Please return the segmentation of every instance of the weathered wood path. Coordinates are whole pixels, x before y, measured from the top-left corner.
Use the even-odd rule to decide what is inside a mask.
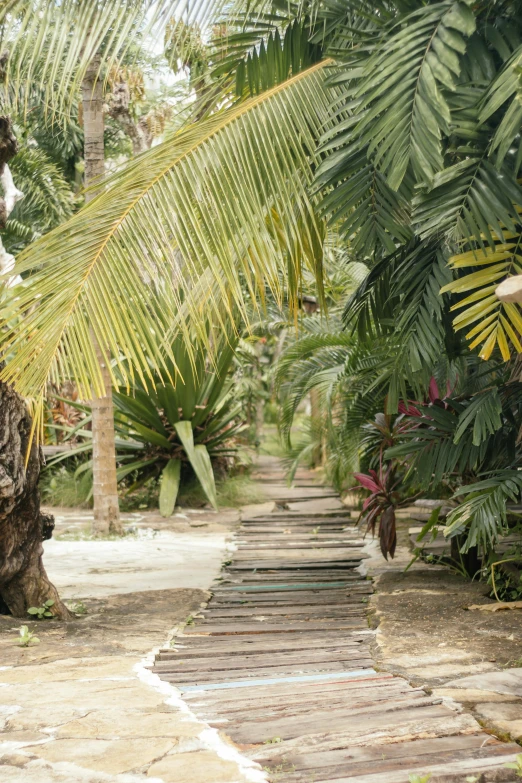
[[[501,742],[482,731],[472,716],[452,710],[420,688],[413,688],[403,679],[375,670],[368,645],[369,632],[365,608],[373,586],[356,570],[363,559],[362,542],[348,511],[335,509],[310,512],[282,510],[264,516],[244,519],[236,538],[237,549],[214,588],[211,602],[192,625],[186,627],[175,648],[160,652],[154,670],[179,689],[197,716],[220,729],[267,770],[268,780],[293,782],[408,783],[409,774],[431,774],[430,783],[463,782],[475,776],[477,781],[512,781],[514,773],[502,766],[521,750],[518,745]],[[332,497],[331,493],[306,488],[305,482],[288,497],[289,491],[275,482],[281,477],[275,468],[270,472],[272,493],[293,502],[296,497]]]

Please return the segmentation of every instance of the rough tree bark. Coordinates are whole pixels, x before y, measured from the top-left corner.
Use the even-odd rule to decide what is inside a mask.
[[[105,535],[110,532],[117,534],[122,534],[117,487],[114,418],[111,377],[101,349],[93,337],[106,393],[104,397],[92,399],[93,463],[94,535]],[[82,103],[84,138],[85,186],[91,186],[104,177],[104,129],[103,106],[103,86],[99,75],[100,59],[94,57],[82,83]],[[96,196],[96,191],[86,192],[86,203]]]
[[[50,611],[60,619],[69,619],[73,616],[61,601],[55,588],[49,580],[42,561],[43,551],[42,541],[51,537],[54,526],[54,517],[41,513],[38,485],[41,461],[40,450],[33,441],[26,467],[25,462],[31,431],[31,420],[23,399],[7,384],[0,382],[0,612],[9,613],[17,617],[25,617],[28,608],[41,606],[49,598],[55,602]]]
[[[60,599],[55,588],[48,579],[42,560],[43,550],[42,541],[51,537],[54,524],[53,516],[41,514],[38,484],[41,460],[39,447],[33,442],[25,465],[31,432],[31,420],[24,401],[10,386],[0,381],[0,613],[9,613],[18,617],[25,617],[28,607],[39,606],[49,599],[55,600],[51,610],[55,616],[65,619],[73,617]],[[9,213],[22,194],[18,191],[14,195],[10,176],[6,177],[7,162],[16,152],[17,147],[8,116],[0,116],[0,179],[4,186],[4,198],[0,198],[0,229],[4,228]]]
[[[121,125],[124,131],[131,141],[133,149],[133,154],[136,155],[150,148],[152,141],[152,135],[147,126],[146,118],[142,117],[138,122],[134,122],[130,109],[130,91],[128,85],[124,80],[115,84],[112,91],[109,102],[109,115]]]

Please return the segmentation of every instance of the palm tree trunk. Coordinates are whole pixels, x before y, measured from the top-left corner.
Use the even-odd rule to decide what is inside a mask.
[[[41,605],[48,600],[54,601],[50,611],[56,616],[66,620],[73,616],[61,601],[56,590],[49,580],[42,562],[43,549],[41,541],[51,537],[54,526],[53,516],[41,514],[38,484],[40,469],[40,451],[33,438],[30,450],[32,423],[23,398],[8,384],[0,381],[0,613],[9,613],[17,617],[26,617],[28,608]],[[9,188],[6,187],[7,162],[17,152],[17,145],[8,116],[0,116],[0,175],[6,191],[0,201],[0,229],[4,228],[8,216],[16,200],[22,196],[10,179]],[[0,239],[0,256],[6,256]]]
[[[41,607],[46,600],[54,600],[50,612],[62,619],[69,619],[73,616],[61,601],[55,588],[49,580],[42,562],[43,549],[42,541],[51,537],[55,522],[52,516],[41,513],[38,485],[41,461],[39,448],[33,439],[26,466],[25,461],[31,435],[31,420],[24,401],[9,385],[0,382],[0,496],[0,613],[8,613],[17,617],[24,617],[30,607]]]
[[[118,534],[122,534],[117,487],[114,418],[111,378],[102,349],[93,337],[106,393],[106,396],[92,400],[93,461],[94,535],[105,535],[110,532]],[[104,172],[104,130],[103,107],[103,85],[99,76],[100,57],[94,57],[82,83],[82,100],[84,139],[85,183],[86,188],[103,179]],[[95,197],[97,191],[91,190],[86,193],[86,203]]]

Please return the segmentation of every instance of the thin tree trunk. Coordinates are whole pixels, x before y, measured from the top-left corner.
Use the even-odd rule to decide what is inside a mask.
[[[40,497],[38,487],[41,459],[39,449],[34,441],[28,454],[31,437],[31,419],[23,399],[8,385],[0,380],[0,613],[8,612],[17,617],[24,617],[31,606],[39,607],[49,599],[54,601],[50,612],[64,620],[73,616],[61,601],[56,590],[49,580],[42,562],[43,549],[42,541],[51,537],[54,526],[54,517],[40,513]],[[5,228],[5,222],[16,201],[22,195],[14,186],[8,173],[7,162],[17,152],[17,146],[8,117],[0,116],[0,177],[5,189],[4,198],[0,198],[0,229]],[[0,253],[5,252],[0,240]]]
[[[310,392],[311,414],[313,436],[318,436],[318,442],[313,452],[312,459],[313,467],[318,467],[323,464],[323,451],[322,414],[319,393],[317,389],[312,389]]]
[[[103,397],[92,400],[93,461],[94,535],[105,535],[110,532],[118,534],[122,534],[117,487],[114,418],[111,377],[101,348],[93,337],[106,393]],[[103,179],[104,172],[104,143],[103,88],[102,81],[98,77],[100,61],[97,56],[92,61],[82,84],[82,100],[84,139],[85,181],[86,188]],[[95,197],[97,191],[87,191],[86,203]]]

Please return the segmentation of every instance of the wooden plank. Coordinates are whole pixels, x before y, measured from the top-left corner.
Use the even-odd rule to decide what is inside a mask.
[[[254,558],[256,571],[267,560],[280,561],[285,564],[288,560],[301,562],[302,561],[324,562],[328,563],[347,560],[351,561],[363,559],[359,551],[344,547],[335,546],[335,548],[317,546],[306,549],[293,548],[288,550],[286,549],[256,550],[252,549],[239,553],[234,557],[233,564],[245,562],[251,562]]]
[[[335,587],[348,587],[352,584],[357,584],[365,581],[358,572],[340,568],[325,570],[319,574],[315,573],[308,574],[302,570],[296,573],[298,578],[291,582],[295,575],[291,573],[282,573],[275,571],[271,574],[259,573],[253,574],[230,574],[225,571],[221,581],[215,585],[215,591],[244,590],[252,590],[265,591],[271,588],[276,589],[287,589],[292,590],[313,588],[318,589],[331,589]]]
[[[321,606],[327,603],[334,602],[338,605],[344,605],[351,604],[360,606],[361,601],[366,603],[372,592],[367,589],[360,589],[352,591],[340,591],[338,595],[332,591],[323,591],[315,593],[294,591],[283,593],[274,592],[270,593],[258,593],[254,594],[242,593],[215,596],[211,604],[215,607],[252,606],[282,606],[286,605],[293,606],[300,605]]]
[[[273,720],[277,717],[311,715],[316,711],[327,709],[333,714],[346,707],[346,695],[344,691],[316,694],[312,699],[302,699],[298,700],[287,697],[287,702],[281,697],[274,702],[273,696],[270,700],[265,698],[242,700],[240,696],[236,702],[219,703],[215,704],[203,704],[199,702],[193,709],[208,722],[213,722],[224,718],[228,720],[255,721],[264,719],[270,716]],[[382,692],[365,705],[362,701],[359,705],[380,707],[392,698],[406,702],[411,706],[418,706],[421,701],[426,698],[425,694],[393,692],[388,689],[388,693]]]
[[[303,716],[262,720],[258,719],[255,724],[242,721],[227,723],[227,732],[233,735],[235,741],[241,743],[261,744],[275,737],[289,739],[331,731],[333,718],[335,722],[335,730],[348,732],[354,730],[360,731],[365,727],[374,731],[378,728],[388,728],[391,720],[396,728],[402,723],[408,723],[416,721],[428,721],[435,718],[444,718],[449,721],[452,713],[445,707],[436,705],[423,707],[410,707],[403,710],[398,709],[390,712],[381,710],[367,718],[354,714],[352,709],[337,710],[334,717],[330,710],[318,711],[308,717]]]
[[[178,653],[177,657],[169,660],[157,660],[153,671],[161,672],[210,672],[233,669],[244,669],[260,667],[271,667],[281,665],[303,665],[318,664],[326,662],[350,662],[354,669],[353,661],[372,661],[367,655],[361,655],[361,651],[348,648],[338,650],[334,648],[329,652],[320,652],[313,650],[307,654],[300,651],[292,653],[271,653],[267,651],[263,654],[229,655],[225,657],[216,657],[208,660],[204,657],[197,657],[187,658],[183,652]]]
[[[292,623],[276,624],[272,622],[259,621],[255,623],[231,623],[227,621],[222,623],[205,621],[200,621],[196,625],[184,627],[185,636],[204,635],[239,635],[301,632],[305,630],[309,633],[322,633],[326,630],[362,630],[367,628],[367,623],[363,618],[356,617],[352,619],[343,619],[335,618],[310,622],[306,621],[292,621]]]
[[[353,746],[332,751],[316,751],[312,745],[307,751],[281,749],[279,754],[266,755],[266,747],[255,754],[255,760],[264,765],[276,766],[286,760],[287,764],[296,771],[311,769],[318,770],[328,767],[336,767],[341,764],[345,764],[345,768],[353,763],[377,760],[402,760],[411,756],[418,757],[424,754],[437,754],[445,752],[460,752],[498,746],[500,743],[494,738],[485,739],[483,733],[468,735],[462,735],[424,739],[417,739],[410,742],[391,743],[387,745]]]
[[[366,676],[367,671],[370,675],[374,673],[372,669],[341,672],[318,672],[302,674],[296,674],[286,675],[281,678],[266,676],[256,679],[252,678],[247,680],[243,679],[235,681],[203,683],[199,684],[184,685],[178,683],[178,688],[183,692],[191,691],[196,692],[200,690],[216,690],[254,688],[261,688],[270,687],[284,681],[285,684],[297,684],[322,681],[322,680],[341,681],[345,679],[357,678]]]
[[[307,664],[297,661],[293,663],[273,665],[269,667],[231,668],[224,670],[212,671],[207,668],[198,672],[191,671],[184,673],[182,666],[178,666],[177,671],[166,671],[162,668],[156,671],[161,674],[163,680],[180,684],[189,684],[198,685],[203,683],[241,681],[264,679],[286,678],[290,676],[318,674],[325,673],[337,673],[350,672],[354,670],[372,669],[374,662],[370,659],[356,659],[354,660],[323,662],[314,662]]]
[[[295,619],[313,618],[347,617],[360,616],[360,598],[358,603],[347,604],[326,604],[283,606],[247,606],[219,607],[212,605],[199,611],[199,616],[209,619],[253,618],[259,615],[274,618],[286,618],[295,617]]]
[[[503,768],[505,763],[516,761],[517,752],[500,753],[500,757],[496,753],[488,757],[455,760],[448,764],[439,764],[435,761],[411,767],[406,770],[407,775],[415,773],[423,775],[431,773],[430,783],[438,783],[438,780],[442,780],[446,783],[455,782],[462,783],[464,776],[468,776],[474,773],[487,775],[488,771],[497,770],[494,781],[513,781],[512,772]],[[405,779],[405,763],[399,771],[369,772],[365,774],[353,775],[344,773],[341,777],[330,778],[320,777],[315,779],[315,783],[404,783]]]
[[[185,697],[190,702],[206,708],[214,706],[225,709],[231,706],[242,708],[244,704],[259,704],[274,700],[275,705],[285,700],[290,704],[301,701],[309,702],[320,701],[323,697],[332,698],[344,693],[347,702],[351,703],[352,698],[363,701],[367,698],[371,700],[373,694],[378,694],[387,688],[393,696],[404,693],[404,689],[397,685],[397,680],[393,676],[367,672],[362,676],[354,678],[346,676],[334,679],[320,678],[313,680],[299,682],[298,686],[293,682],[279,682],[259,688],[246,688],[239,690],[215,690],[202,693],[187,693]],[[420,689],[411,689],[420,692]]]
[[[319,571],[325,568],[325,564],[333,564],[347,568],[357,568],[360,564],[360,560],[370,556],[365,554],[365,557],[349,558],[338,557],[331,561],[326,560],[321,562],[317,559],[304,560],[301,562],[294,560],[283,560],[279,561],[275,559],[271,560],[257,561],[233,561],[228,567],[228,572],[233,573],[242,571],[257,572],[277,570],[286,571],[290,570],[295,571],[303,570],[310,571]]]
[[[298,604],[302,605],[319,606],[327,605],[344,606],[348,604],[356,605],[360,611],[360,602],[367,602],[368,598],[373,592],[364,585],[360,585],[350,589],[343,588],[339,589],[310,591],[294,590],[279,591],[275,588],[268,591],[234,591],[227,594],[223,593],[215,595],[208,605],[232,608],[236,606],[244,606],[269,605],[278,606],[286,603],[294,606]]]
[[[463,753],[462,749],[454,749],[444,750],[435,748],[422,754],[413,755],[413,749],[410,750],[411,755],[395,758],[387,758],[381,747],[381,756],[376,752],[373,758],[359,762],[353,759],[330,766],[320,768],[320,776],[325,780],[335,780],[344,777],[349,763],[350,780],[362,776],[396,772],[398,770],[407,770],[408,776],[412,771],[427,770],[435,764],[439,767],[453,767],[454,762],[459,762],[462,758]],[[501,746],[493,747],[466,747],[466,756],[468,761],[486,760],[486,763],[498,757],[503,764],[504,757],[512,752]],[[292,783],[308,779],[300,772],[295,772],[288,763],[288,772],[284,780]],[[314,772],[318,771],[318,767],[312,767]],[[283,763],[283,769],[287,765]]]
[[[360,639],[335,635],[319,637],[310,637],[305,634],[290,634],[286,636],[281,633],[271,639],[265,639],[254,636],[248,637],[239,641],[235,638],[222,640],[214,639],[209,640],[204,637],[176,637],[174,648],[161,650],[158,656],[158,660],[165,660],[183,655],[185,657],[213,657],[225,654],[239,654],[243,655],[258,654],[265,652],[277,654],[281,652],[287,653],[301,651],[305,654],[312,652],[328,652],[328,650],[368,650],[367,645]]]

